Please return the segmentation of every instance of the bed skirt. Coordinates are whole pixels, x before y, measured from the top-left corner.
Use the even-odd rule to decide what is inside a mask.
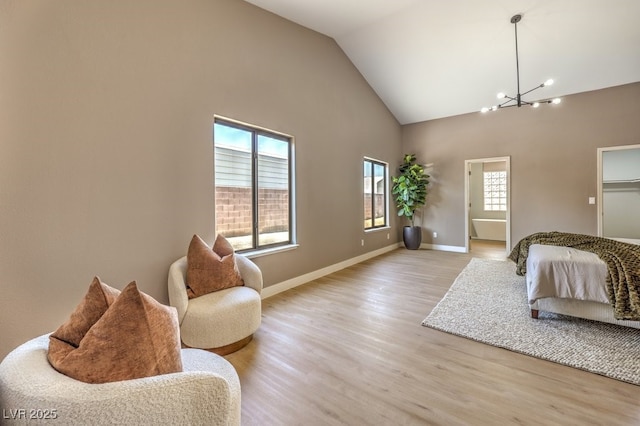
[[[572,299],[560,298],[542,298],[529,305],[532,310],[536,310],[556,313],[576,317],[603,322],[629,327],[640,329],[640,321],[616,320],[613,315],[613,310],[610,304]]]

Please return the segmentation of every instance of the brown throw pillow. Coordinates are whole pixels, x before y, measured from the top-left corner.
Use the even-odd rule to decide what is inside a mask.
[[[233,254],[234,254],[234,250],[231,244],[223,235],[218,234],[214,243],[212,250],[221,257],[227,256]]]
[[[228,241],[221,235],[217,236],[213,249],[208,246],[198,235],[194,235],[189,246],[187,257],[187,270],[186,277],[187,293],[189,298],[195,298],[216,291],[231,287],[244,285],[235,261],[235,255],[232,247]]]
[[[55,337],[56,341],[60,341],[65,342],[75,347],[79,346],[81,341],[90,328],[98,321],[120,294],[120,290],[111,287],[101,282],[99,277],[95,277],[90,285],[87,293],[71,315],[68,321],[62,325],[52,334],[50,339]],[[59,346],[54,344],[53,351],[57,350]],[[52,349],[50,344],[50,354]]]
[[[92,283],[86,296],[71,316],[68,322],[64,324],[50,336],[48,356],[49,361],[56,370],[77,380],[89,383],[104,383],[178,372],[182,371],[178,317],[175,308],[163,305],[144,293],[139,291],[135,282],[130,283],[119,295],[113,296],[119,291],[101,283],[97,276]]]

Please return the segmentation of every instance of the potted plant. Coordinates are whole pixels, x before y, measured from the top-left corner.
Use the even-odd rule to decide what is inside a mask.
[[[410,221],[412,225],[403,227],[403,240],[406,248],[414,250],[420,247],[422,240],[422,230],[421,226],[414,226],[415,211],[426,204],[427,188],[430,176],[425,173],[424,167],[420,164],[416,163],[416,156],[413,154],[405,154],[399,169],[400,175],[392,178],[393,184],[392,193],[395,197],[396,206],[398,209],[398,216],[406,216]]]

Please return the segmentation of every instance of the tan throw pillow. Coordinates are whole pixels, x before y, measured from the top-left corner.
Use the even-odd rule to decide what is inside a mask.
[[[198,297],[216,291],[231,287],[244,285],[235,261],[235,255],[232,247],[228,241],[219,234],[212,250],[198,235],[194,235],[189,246],[187,257],[187,266],[186,281],[188,297],[193,298]]]
[[[140,378],[182,371],[178,317],[176,309],[162,304],[144,293],[139,291],[135,282],[130,283],[120,294],[114,297],[117,291],[102,283],[95,277],[86,296],[71,316],[68,322],[64,324],[50,336],[48,356],[49,361],[56,370],[77,380],[89,383],[103,383]],[[98,315],[105,306],[104,312]]]

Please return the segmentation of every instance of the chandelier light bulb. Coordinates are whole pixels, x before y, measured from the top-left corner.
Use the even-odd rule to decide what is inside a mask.
[[[554,80],[552,79],[547,79],[549,80],[545,81],[544,86],[549,86],[553,84],[554,82]]]
[[[493,111],[495,111],[499,108],[496,106],[492,106],[491,109]]]
[[[553,104],[557,104],[561,103],[561,99],[559,98],[555,98],[550,102]]]
[[[540,103],[538,102],[534,102],[532,105],[533,108],[538,108],[540,105]]]
[[[481,110],[482,113],[485,113],[489,111],[489,108],[485,107],[484,106]]]
[[[506,97],[506,94],[502,92],[499,92],[497,95],[498,100],[499,99],[502,99]]]

